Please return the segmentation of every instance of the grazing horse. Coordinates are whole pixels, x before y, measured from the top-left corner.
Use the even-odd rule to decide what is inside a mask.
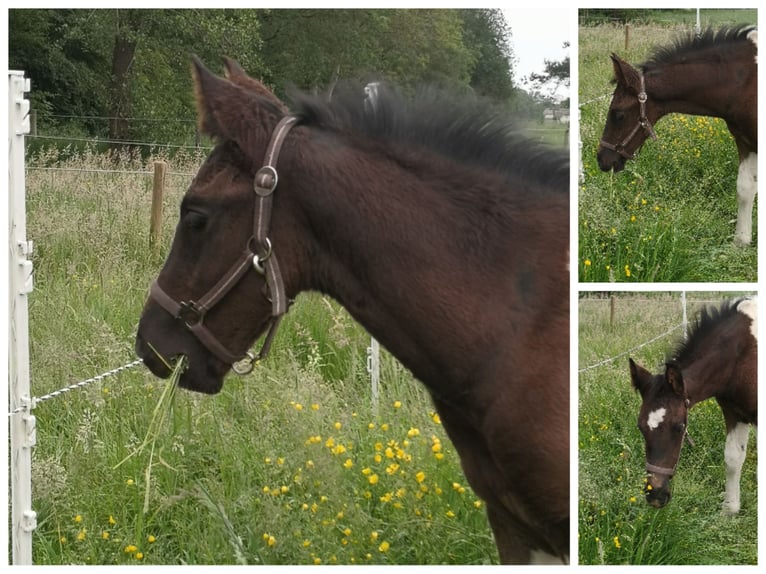
[[[719,309],[703,310],[685,342],[680,344],[673,357],[667,363],[663,374],[653,375],[630,359],[630,370],[633,387],[639,392],[643,401],[637,423],[646,443],[646,469],[649,474],[646,489],[646,502],[658,508],[664,506],[670,499],[669,483],[675,472],[684,439],[687,435],[687,419],[689,411],[695,404],[714,396],[722,410],[726,426],[725,455],[726,480],[723,510],[725,514],[737,514],[740,509],[740,483],[741,471],[746,455],[750,424],[757,425],[757,299],[725,302]]]
[[[652,126],[667,113],[681,113],[724,118],[736,144],[739,156],[739,168],[737,180],[737,199],[738,209],[734,243],[739,246],[750,245],[752,238],[752,210],[757,187],[757,29],[751,26],[739,26],[715,31],[709,29],[700,35],[691,35],[677,40],[673,46],[658,48],[647,62],[635,68],[612,53],[612,59],[616,84],[597,154],[599,167],[604,171],[623,169],[627,160],[634,158],[637,151],[648,137],[657,138]]]
[[[296,94],[291,113],[272,93],[230,61],[225,61],[227,79],[214,75],[195,59],[193,71],[200,128],[218,142],[184,195],[172,248],[142,310],[135,350],[156,376],[169,377],[172,359],[185,355],[188,367],[179,378],[179,386],[209,394],[220,391],[227,371],[248,372],[256,358],[246,350],[266,331],[260,358],[265,355],[288,305],[301,291],[314,290],[333,296],[427,387],[472,488],[484,501],[502,563],[520,563],[569,560],[569,383],[568,154],[532,142],[514,131],[504,116],[475,100],[459,101],[429,89],[412,99],[380,86],[373,106],[366,105],[361,90],[336,89],[332,99]]]

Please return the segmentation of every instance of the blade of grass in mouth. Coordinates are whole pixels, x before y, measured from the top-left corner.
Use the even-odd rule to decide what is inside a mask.
[[[166,419],[172,408],[176,389],[178,385],[178,381],[186,366],[186,356],[181,356],[174,365],[171,375],[156,404],[143,442],[116,465],[114,469],[118,468],[131,458],[140,455],[148,446],[149,450],[149,460],[144,472],[145,478],[145,493],[143,510],[145,514],[148,510],[149,494],[151,474],[155,452],[156,443]],[[172,468],[160,459],[160,463]]]

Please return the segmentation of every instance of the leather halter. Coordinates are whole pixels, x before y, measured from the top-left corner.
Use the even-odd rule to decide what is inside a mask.
[[[277,259],[268,236],[271,218],[273,194],[278,182],[278,175],[275,167],[280,151],[288,132],[299,119],[293,116],[286,116],[279,121],[272,135],[265,154],[264,164],[255,174],[253,187],[256,195],[253,229],[253,234],[248,241],[242,254],[224,275],[207,293],[197,300],[177,302],[161,288],[156,280],[150,285],[150,296],[175,319],[180,319],[185,325],[208,350],[221,361],[230,365],[236,373],[242,375],[251,372],[256,362],[266,357],[279,324],[289,305]],[[267,296],[272,304],[272,311],[268,331],[261,350],[255,355],[248,351],[241,356],[230,352],[204,324],[205,315],[252,269],[265,276]]]
[[[672,479],[676,471],[676,468],[680,459],[680,447],[679,449],[679,455],[673,467],[671,468],[658,466],[650,463],[647,458],[645,465],[646,473],[665,475]],[[690,400],[686,397],[685,402],[684,432],[681,441],[681,447],[685,438],[694,446],[688,434],[688,412],[690,404]]]
[[[615,152],[626,159],[634,159],[635,153],[628,153],[625,148],[642,128],[654,140],[658,139],[651,123],[646,116],[645,106],[647,99],[644,77],[643,73],[639,70],[638,72],[640,80],[640,90],[638,94],[638,99],[640,111],[638,123],[629,134],[619,144],[612,144],[604,140],[600,140],[600,146]]]

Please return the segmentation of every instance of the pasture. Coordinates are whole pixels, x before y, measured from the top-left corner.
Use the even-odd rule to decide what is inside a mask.
[[[644,441],[636,425],[641,399],[631,386],[627,357],[632,358],[653,372],[659,372],[668,352],[681,336],[682,313],[679,293],[615,293],[615,315],[611,321],[609,298],[583,293],[579,302],[579,391],[578,452],[579,460],[578,535],[580,564],[757,564],[757,434],[752,430],[742,477],[742,509],[736,517],[724,516],[721,511],[725,477],[723,459],[725,428],[720,409],[714,399],[702,402],[689,412],[688,430],[696,446],[684,445],[676,475],[672,481],[673,499],[659,511],[644,502]],[[724,298],[742,294],[690,293],[687,297],[689,321],[703,302],[718,302]],[[635,348],[673,329],[670,333],[647,345]],[[618,358],[593,368],[587,368],[611,357]]]
[[[33,452],[33,505],[39,520],[32,547],[35,564],[480,564],[497,562],[496,551],[481,503],[467,485],[457,457],[421,385],[385,352],[381,357],[381,388],[379,406],[373,406],[365,363],[369,336],[334,302],[318,295],[303,295],[285,318],[269,358],[245,378],[229,377],[221,394],[211,397],[180,391],[175,394],[167,419],[154,438],[154,454],[136,451],[148,433],[154,409],[167,384],[140,367],[37,405],[37,444]],[[151,186],[150,162],[130,153],[109,157],[86,150],[70,153],[64,160],[53,152],[43,152],[28,162],[27,183],[28,237],[34,241],[35,290],[30,297],[32,393],[39,396],[131,361],[136,327],[149,285],[167,254],[181,197],[203,158],[194,153],[166,158],[169,163],[164,210],[164,242],[157,256],[150,252],[148,238]]]
[[[736,187],[738,160],[736,147],[724,121],[714,118],[673,114],[660,119],[655,126],[658,141],[647,141],[635,159],[628,161],[623,173],[601,172],[596,161],[596,152],[614,87],[612,63],[609,56],[613,51],[632,65],[644,62],[655,46],[668,44],[679,33],[694,26],[693,15],[682,24],[631,23],[627,49],[624,26],[611,24],[579,27],[579,103],[583,179],[578,186],[579,279],[584,282],[757,281],[757,233],[751,247],[742,249],[732,243],[737,212]],[[726,18],[719,14],[717,22],[755,22],[754,11],[732,11],[703,11],[703,27],[709,23],[708,13],[727,12]]]

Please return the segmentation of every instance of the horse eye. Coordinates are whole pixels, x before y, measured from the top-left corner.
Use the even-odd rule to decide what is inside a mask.
[[[620,123],[624,120],[625,114],[625,112],[618,110],[614,110],[613,113],[613,121],[616,123]]]
[[[183,222],[184,226],[192,230],[202,230],[205,226],[207,222],[207,216],[200,212],[196,211],[189,210],[183,217]]]
[[[685,429],[685,423],[678,423],[672,426],[675,432],[683,432]]]

